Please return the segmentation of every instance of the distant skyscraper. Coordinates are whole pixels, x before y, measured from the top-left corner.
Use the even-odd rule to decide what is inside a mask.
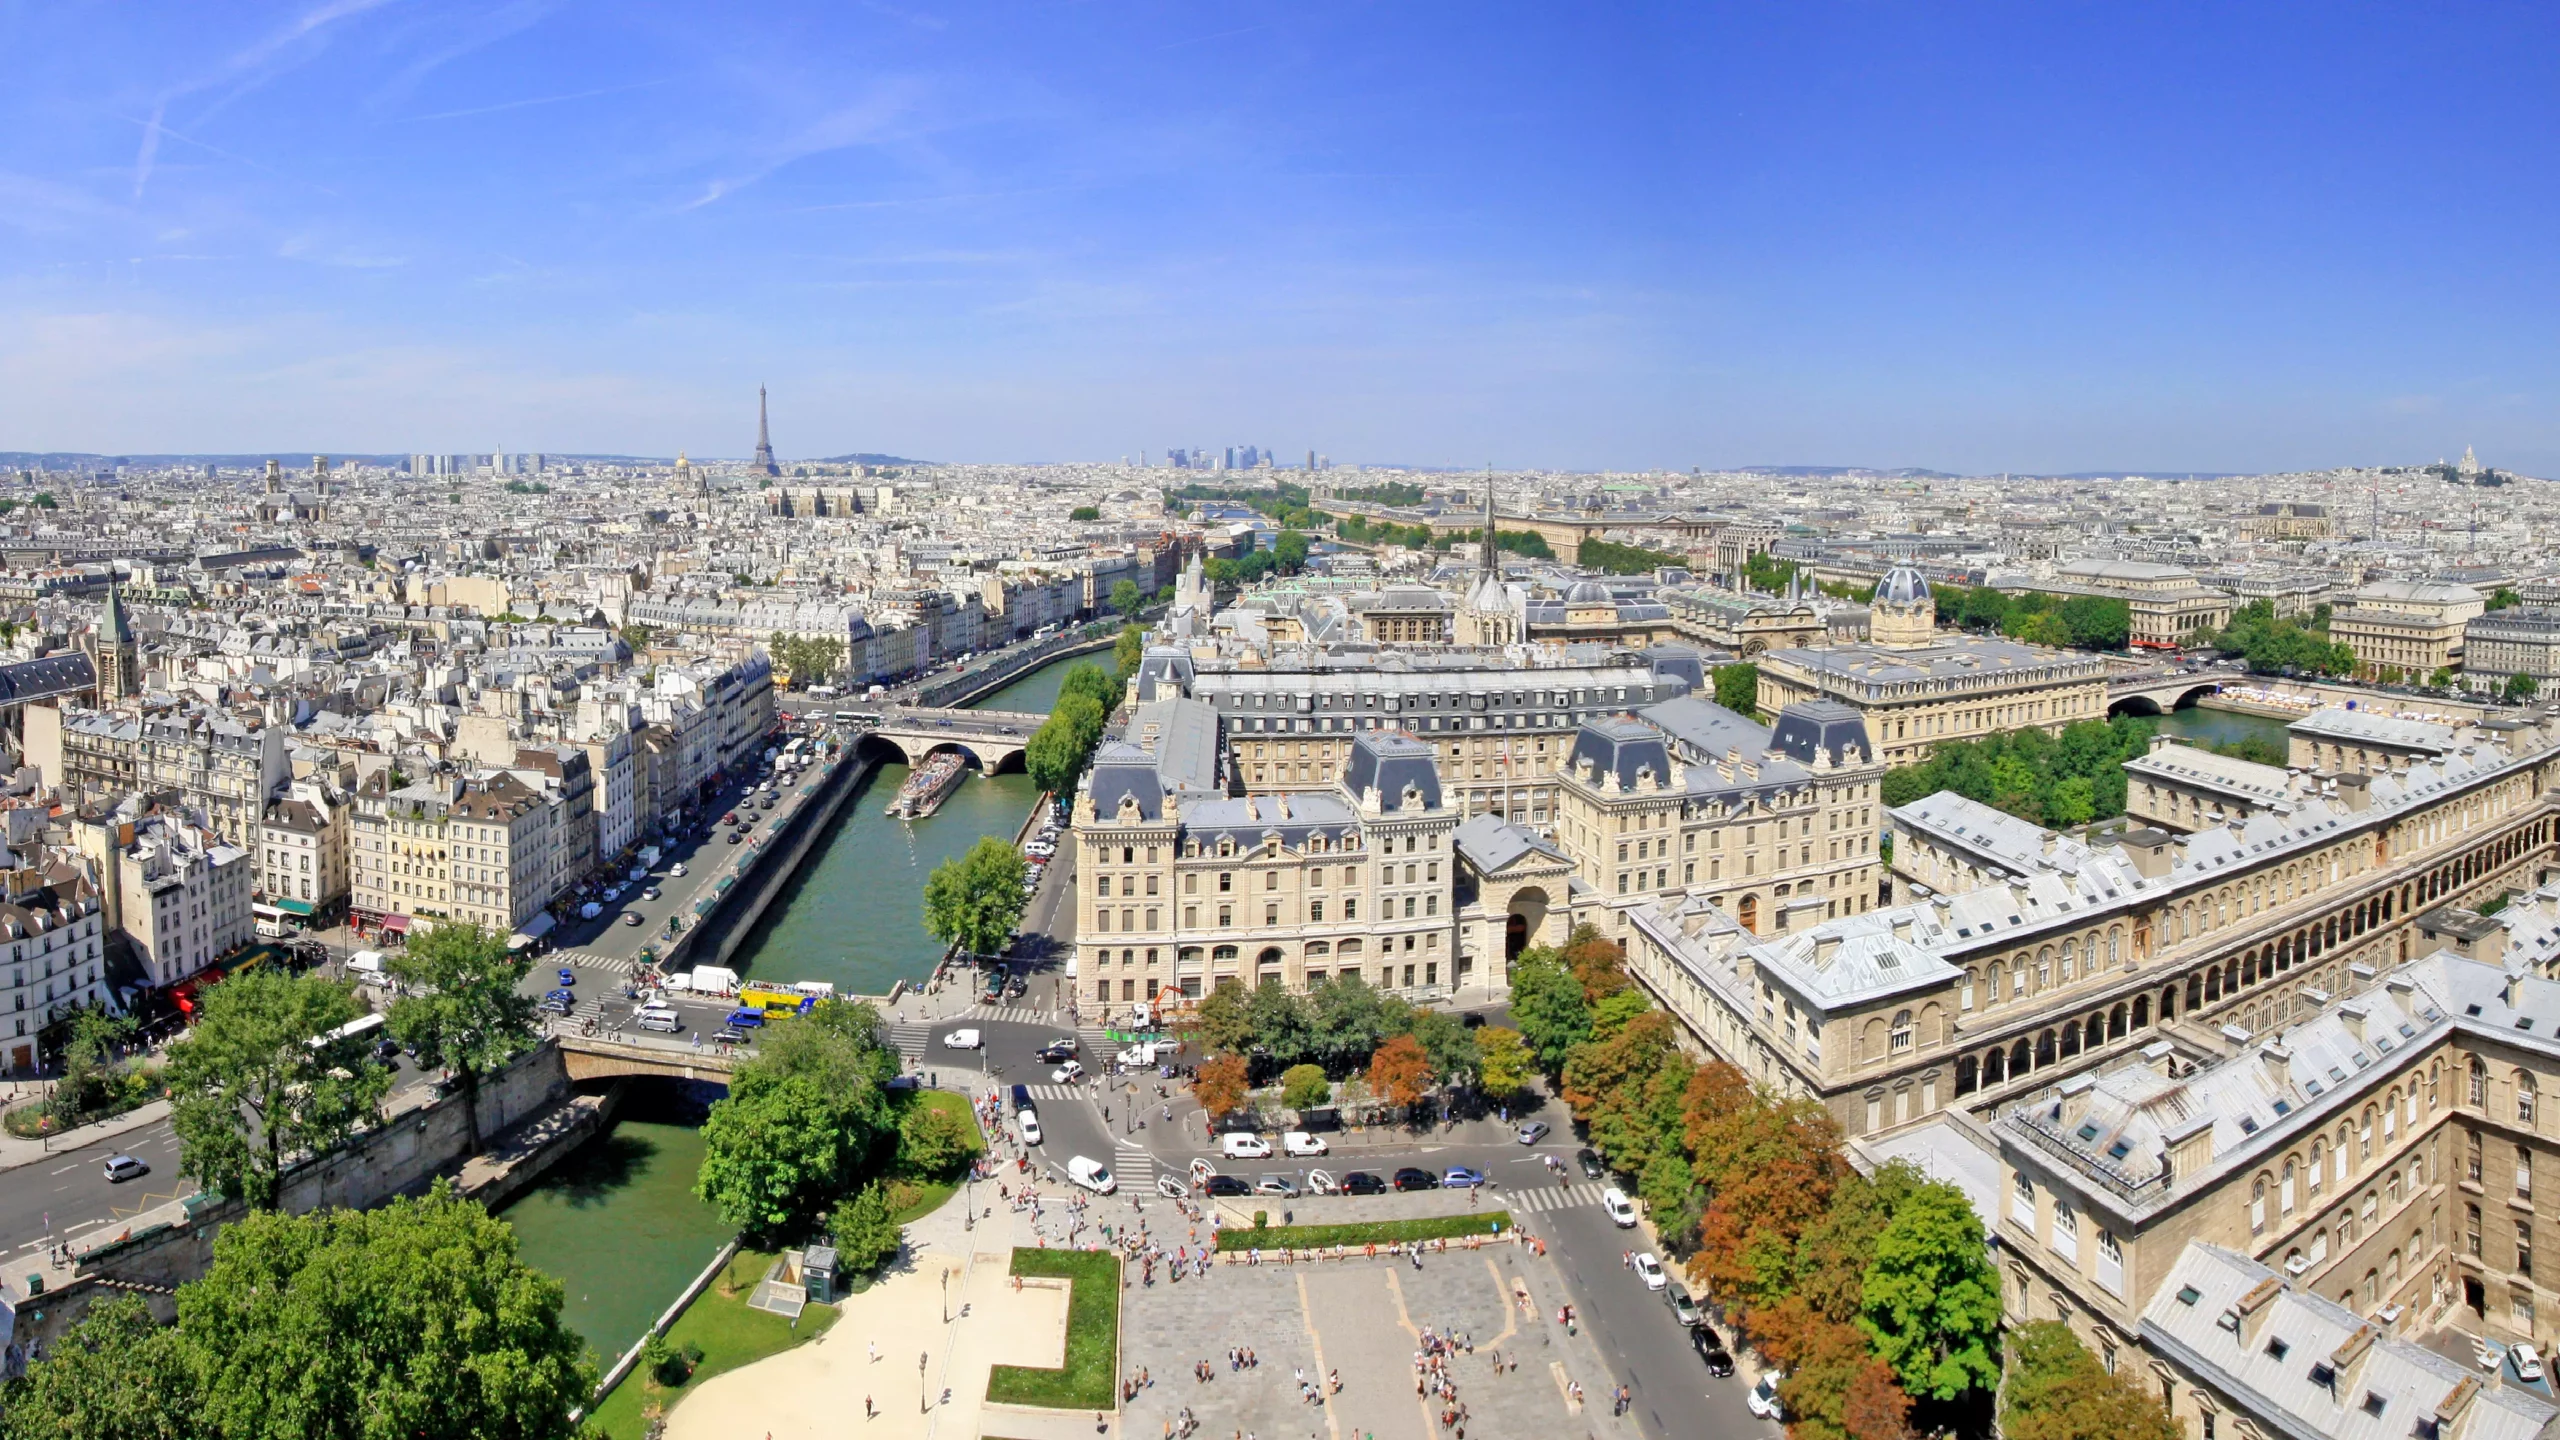
[[[768,476],[778,476],[782,473],[776,462],[770,441],[767,420],[767,399],[765,387],[759,386],[759,412],[758,439],[754,459],[754,467]]]

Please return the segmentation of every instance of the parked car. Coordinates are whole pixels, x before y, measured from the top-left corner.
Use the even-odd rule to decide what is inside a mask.
[[[112,1183],[121,1183],[126,1180],[139,1178],[150,1173],[150,1165],[136,1157],[122,1154],[108,1156],[104,1163],[104,1175]]]
[[[581,905],[578,913],[582,919],[592,920],[601,915],[603,907],[600,903],[590,901]]]
[[[1614,1186],[1603,1192],[1602,1201],[1604,1209],[1618,1228],[1633,1228],[1638,1222],[1637,1212],[1632,1202],[1626,1194]]]
[[[1676,1282],[1666,1288],[1666,1302],[1677,1320],[1682,1326],[1695,1327],[1703,1324],[1703,1318],[1692,1297],[1685,1287]]]
[[[1346,1174],[1341,1180],[1341,1193],[1354,1196],[1383,1194],[1388,1192],[1388,1184],[1376,1174],[1364,1171],[1354,1171]]]
[[[741,1007],[734,1010],[726,1017],[725,1024],[729,1028],[745,1031],[763,1027],[766,1022],[766,1011],[757,1007]]]
[[[1414,1167],[1403,1167],[1396,1171],[1393,1178],[1394,1188],[1398,1191],[1419,1191],[1440,1187],[1439,1179],[1428,1172]]]
[[[2531,1343],[2519,1341],[2513,1344],[2509,1353],[2515,1370],[2520,1380],[2527,1384],[2541,1383],[2545,1377],[2544,1364]]]
[[[1649,1290],[1663,1290],[1668,1282],[1667,1275],[1655,1253],[1649,1252],[1638,1252],[1633,1258],[1632,1265],[1634,1272],[1644,1283]]]
[[[1595,1150],[1589,1147],[1583,1147],[1577,1151],[1576,1160],[1582,1172],[1586,1178],[1595,1180],[1604,1178],[1605,1168]]]
[[[1290,1177],[1278,1174],[1266,1174],[1259,1177],[1254,1187],[1254,1194],[1294,1199],[1299,1195],[1298,1187]]]
[[[1692,1331],[1691,1340],[1709,1375],[1715,1378],[1728,1378],[1733,1374],[1734,1362],[1712,1329],[1701,1327]]]
[[[1486,1184],[1490,1178],[1485,1172],[1466,1166],[1452,1166],[1447,1169],[1443,1182],[1449,1189],[1472,1188]]]
[[[1238,1178],[1222,1174],[1212,1174],[1206,1183],[1205,1188],[1207,1194],[1214,1197],[1225,1196],[1231,1197],[1248,1195],[1250,1189]]]
[[[1551,1126],[1545,1121],[1530,1121],[1520,1126],[1515,1135],[1518,1144],[1525,1146],[1535,1145],[1551,1132]]]
[[[1226,1159],[1256,1159],[1267,1158],[1273,1152],[1270,1143],[1257,1135],[1246,1133],[1230,1133],[1220,1137],[1220,1153]]]
[[[1746,1397],[1747,1408],[1757,1417],[1772,1421],[1784,1420],[1783,1410],[1778,1398],[1778,1386],[1783,1378],[1782,1372],[1771,1371],[1764,1374]]]
[[[1283,1134],[1283,1147],[1286,1154],[1293,1156],[1324,1156],[1329,1150],[1328,1143],[1323,1139],[1303,1131],[1290,1131]]]

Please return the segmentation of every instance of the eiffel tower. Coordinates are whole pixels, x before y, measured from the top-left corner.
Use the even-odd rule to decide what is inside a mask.
[[[778,476],[782,473],[775,459],[770,441],[767,419],[766,387],[759,386],[759,415],[758,438],[753,462],[756,469],[769,476]]]

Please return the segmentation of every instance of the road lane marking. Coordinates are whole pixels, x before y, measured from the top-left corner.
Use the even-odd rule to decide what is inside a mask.
[[[74,1161],[69,1164],[53,1169],[47,1173],[51,1175],[59,1175],[80,1167],[83,1162]]]

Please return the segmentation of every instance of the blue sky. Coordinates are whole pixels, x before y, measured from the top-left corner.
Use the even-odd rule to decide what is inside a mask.
[[[864,450],[952,460],[1094,459],[1245,442],[1350,461],[1619,468],[1758,463],[1913,465],[1960,471],[2257,469],[2457,456],[2560,476],[2559,218],[2560,11],[2548,5],[1019,5],[504,3],[119,4],[0,0],[0,449],[745,452],[760,380],[786,457]]]

